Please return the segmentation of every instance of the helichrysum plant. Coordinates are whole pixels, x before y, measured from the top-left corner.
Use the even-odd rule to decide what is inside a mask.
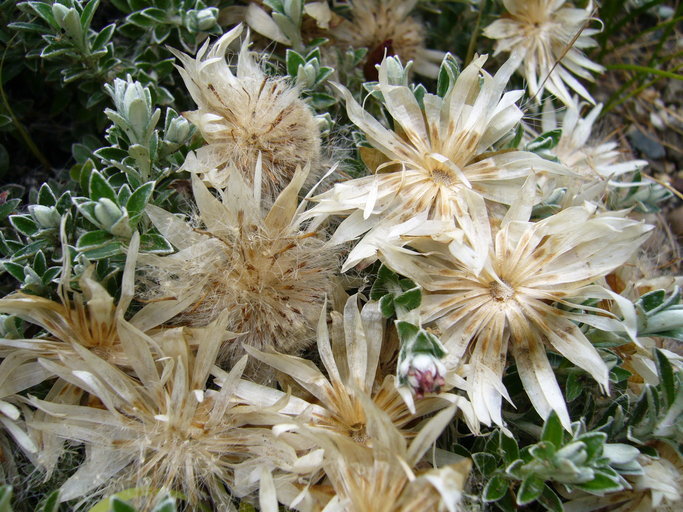
[[[682,78],[660,53],[674,48],[681,7],[652,2],[553,1],[278,0],[40,0],[0,3],[0,177],[0,511],[175,512],[185,511],[468,512],[529,510],[558,512],[679,510],[683,505],[683,307],[676,244],[661,220],[680,194],[644,157],[633,153],[623,137],[632,114],[614,120],[617,107],[659,80]],[[662,35],[647,63],[613,64],[614,52],[651,32]],[[633,72],[628,96],[616,100],[602,72],[618,69]],[[658,20],[645,34],[629,33],[638,14]]]

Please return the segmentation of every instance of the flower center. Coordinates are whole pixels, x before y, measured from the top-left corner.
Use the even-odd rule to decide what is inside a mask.
[[[430,175],[431,179],[437,184],[440,185],[450,186],[455,185],[456,181],[452,173],[445,169],[439,168],[431,170]]]
[[[507,282],[501,280],[500,282],[496,281],[492,281],[489,285],[490,293],[494,300],[500,302],[505,302],[513,298],[515,294],[514,288],[510,286]]]

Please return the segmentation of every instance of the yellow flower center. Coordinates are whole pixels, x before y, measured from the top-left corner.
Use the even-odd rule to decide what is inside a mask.
[[[504,281],[501,280],[500,282],[496,281],[489,282],[489,287],[490,293],[494,300],[500,302],[505,302],[513,298],[515,294],[514,288]]]

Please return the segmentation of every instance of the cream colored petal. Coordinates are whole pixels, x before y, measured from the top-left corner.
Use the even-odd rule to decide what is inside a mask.
[[[250,3],[247,9],[245,20],[248,25],[255,31],[264,36],[274,41],[289,46],[292,44],[290,40],[282,31],[272,18],[262,9],[257,5],[253,3]]]
[[[154,225],[167,240],[176,247],[181,250],[185,249],[201,241],[204,237],[194,232],[188,224],[172,214],[154,205],[149,204],[145,209],[145,211]]]
[[[135,371],[136,375],[150,391],[157,392],[161,390],[161,382],[159,378],[159,374],[152,354],[149,347],[156,344],[145,334],[123,319],[123,315],[119,314],[117,320],[117,325],[120,341],[129,363]]]
[[[537,339],[536,334],[520,330],[512,333],[511,348],[517,366],[519,377],[532,404],[540,416],[545,420],[552,410],[556,411],[564,428],[569,431],[571,427],[571,422],[563,396],[548,360],[542,343]]]
[[[457,409],[457,406],[451,406],[439,412],[422,427],[417,435],[411,442],[406,455],[406,462],[414,467],[422,458],[426,452],[443,432],[450,423]]]
[[[245,351],[253,357],[292,377],[301,385],[318,399],[325,402],[330,389],[330,385],[326,378],[312,362],[298,357],[274,353],[268,353],[260,351],[245,344],[244,346]]]

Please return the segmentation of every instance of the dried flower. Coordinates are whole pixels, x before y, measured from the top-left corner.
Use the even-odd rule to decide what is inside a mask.
[[[383,253],[383,260],[390,268],[400,268],[402,273],[424,288],[421,314],[425,322],[434,321],[443,334],[441,338],[448,353],[444,361],[450,371],[465,363],[470,400],[481,422],[502,424],[501,397],[509,398],[501,380],[509,347],[515,360],[520,378],[534,407],[543,419],[554,409],[567,429],[570,424],[569,414],[545,352],[546,344],[592,375],[605,390],[608,385],[608,370],[600,355],[574,322],[579,321],[594,325],[609,319],[576,311],[587,297],[612,298],[601,286],[588,286],[626,261],[644,240],[651,227],[624,217],[627,212],[611,212],[596,214],[590,205],[570,208],[536,223],[529,222],[534,184],[530,178],[495,234],[485,220],[477,224],[478,230],[466,231],[449,245],[428,243],[427,247],[419,238],[409,242],[423,254],[409,254],[393,251]]]
[[[425,27],[419,20],[410,15],[417,4],[417,0],[353,0],[348,2],[350,19],[345,19],[337,26],[332,29],[331,33],[338,45],[356,48],[367,48],[368,52],[364,69],[366,78],[374,80],[378,77],[374,65],[380,63],[385,54],[389,56],[399,56],[402,62],[413,61],[415,72],[436,79],[439,69],[439,64],[444,55],[441,51],[425,49]]]
[[[7,477],[15,472],[14,455],[16,448],[10,445],[4,433],[8,434],[25,454],[32,457],[39,451],[38,443],[27,429],[21,416],[22,409],[26,408],[18,394],[40,383],[51,376],[50,372],[37,363],[29,351],[15,351],[5,357],[0,365],[0,478],[7,482]]]
[[[267,77],[248,48],[248,41],[243,41],[234,73],[224,58],[228,47],[243,31],[241,25],[224,34],[209,50],[208,40],[198,52],[196,58],[173,51],[184,67],[178,69],[198,109],[184,114],[199,130],[208,144],[188,156],[183,169],[198,174],[215,188],[223,188],[228,184],[232,164],[238,169],[249,184],[253,184],[256,162],[261,154],[263,165],[261,184],[264,198],[273,200],[291,180],[297,167],[310,166],[315,173],[318,165],[320,149],[319,131],[310,109],[299,97],[299,91],[291,86],[282,78]]]
[[[318,325],[318,352],[328,376],[308,361],[294,356],[263,352],[247,348],[250,355],[293,378],[298,384],[316,399],[311,403],[304,401],[290,403],[290,407],[282,412],[295,416],[301,421],[332,430],[362,443],[367,440],[367,418],[359,395],[367,395],[378,409],[386,413],[395,427],[408,437],[413,436],[412,425],[417,417],[442,409],[452,403],[458,403],[467,414],[469,406],[464,398],[445,394],[428,396],[414,404],[405,402],[397,387],[394,375],[381,376],[377,374],[383,342],[383,318],[377,303],[368,303],[359,312],[355,295],[347,300],[342,318],[338,313],[332,312],[333,325],[331,337],[327,327],[325,311],[321,313]],[[271,393],[271,404],[281,399],[283,394]]]
[[[329,288],[336,262],[331,250],[324,248],[322,240],[303,228],[297,195],[307,175],[307,170],[298,170],[291,182],[280,194],[266,216],[262,212],[260,196],[261,163],[259,158],[254,175],[257,183],[250,189],[237,169],[231,168],[229,187],[221,193],[221,200],[215,198],[195,175],[192,184],[198,210],[196,228],[158,207],[149,206],[146,211],[158,229],[180,252],[164,257],[146,255],[140,260],[148,265],[147,276],[152,281],[147,294],[156,299],[175,297],[181,300],[192,298],[190,303],[179,319],[194,326],[206,325],[224,311],[229,314],[228,329],[241,335],[222,348],[222,358],[233,363],[244,354],[242,344],[259,348],[274,347],[287,353],[297,353],[313,342],[318,311]]]
[[[489,200],[508,203],[530,173],[547,171],[564,172],[564,168],[528,152],[517,151],[493,152],[493,145],[513,129],[523,115],[514,102],[522,95],[522,91],[503,93],[511,70],[508,63],[493,77],[481,69],[487,57],[483,56],[476,59],[462,71],[456,82],[443,98],[427,93],[423,97],[424,111],[408,86],[391,85],[388,75],[390,59],[385,59],[381,65],[378,89],[383,95],[387,109],[400,129],[396,132],[387,129],[363,110],[346,89],[339,87],[346,98],[348,115],[353,122],[364,131],[369,142],[378,150],[385,162],[377,167],[374,175],[337,184],[333,189],[314,198],[320,203],[309,211],[308,215],[351,214],[338,228],[330,242],[335,243],[345,242],[369,231],[356,247],[358,251],[367,252],[365,263],[372,263],[375,250],[374,232],[391,230],[394,237],[406,234],[395,229],[415,217],[426,213],[425,220],[443,221],[452,225],[473,207],[461,191],[470,189]]]
[[[116,317],[125,313],[133,298],[135,270],[139,245],[139,234],[135,232],[130,243],[122,280],[122,291],[118,303],[94,277],[95,267],[89,264],[78,280],[80,292],[72,289],[70,282],[72,278],[71,265],[68,256],[64,257],[58,290],[59,302],[38,296],[17,292],[0,299],[0,312],[17,316],[44,329],[48,335],[31,339],[0,339],[0,347],[7,347],[6,354],[18,349],[32,351],[35,356],[57,359],[66,352],[73,353],[75,344],[84,347],[110,362],[123,366],[130,365],[121,352],[120,338],[116,327]],[[161,305],[151,304],[141,309],[130,321],[145,331],[164,323],[188,305],[172,300]]]
[[[32,398],[31,403],[47,415],[44,421],[33,421],[32,427],[59,437],[85,444],[87,457],[79,468],[61,487],[60,500],[66,501],[120,488],[141,487],[156,489],[169,488],[181,491],[194,506],[209,490],[214,500],[227,500],[224,483],[230,484],[233,464],[247,460],[251,445],[262,444],[269,430],[244,428],[246,423],[257,424],[260,417],[252,409],[238,406],[231,402],[232,393],[246,364],[246,357],[233,368],[220,391],[207,389],[207,380],[223,340],[227,319],[226,315],[204,329],[192,331],[198,350],[195,355],[191,349],[187,333],[181,328],[166,330],[153,339],[119,317],[117,323],[124,350],[133,367],[132,375],[128,375],[85,349],[76,346],[75,355],[65,354],[61,362],[41,360],[45,366],[66,381],[87,391],[93,398],[90,405],[73,405]]]
[[[511,52],[511,58],[523,66],[523,72],[531,96],[540,104],[543,93],[546,89],[567,105],[573,101],[567,86],[593,104],[594,100],[586,89],[573,75],[591,81],[593,80],[590,71],[600,73],[604,71],[603,67],[591,61],[583,54],[582,49],[597,45],[592,37],[600,31],[584,27],[590,22],[593,9],[592,0],[583,9],[565,6],[567,0],[502,0],[508,12],[507,16],[497,20],[484,29],[484,36],[497,40],[494,55],[504,52]]]
[[[586,104],[578,101],[577,97],[573,97],[572,102],[568,105],[561,122],[558,122],[552,102],[548,100],[544,104],[542,120],[542,132],[547,132],[561,128],[562,133],[557,144],[551,152],[565,165],[581,177],[602,180],[609,180],[630,172],[638,171],[647,165],[647,161],[641,160],[620,161],[622,156],[618,149],[618,143],[609,141],[602,141],[594,143],[595,136],[592,132],[594,124],[602,109],[602,104],[595,105],[586,116],[581,117],[581,110]]]
[[[425,423],[410,444],[392,422],[386,412],[382,411],[367,397],[360,395],[362,408],[367,416],[368,444],[359,444],[352,439],[330,430],[313,427],[302,428],[301,432],[325,449],[324,471],[335,494],[330,497],[325,483],[312,490],[326,510],[353,512],[362,512],[370,510],[378,512],[411,512],[417,510],[444,511],[456,512],[471,465],[468,459],[437,469],[418,471],[417,467],[425,453],[450,422],[455,410],[455,406],[445,409]]]

